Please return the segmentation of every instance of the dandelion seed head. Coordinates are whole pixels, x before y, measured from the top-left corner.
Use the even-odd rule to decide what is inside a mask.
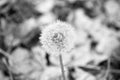
[[[59,21],[55,21],[57,22],[52,23],[49,25],[44,29],[40,38],[40,42],[41,42],[46,51],[52,54],[61,54],[66,53],[72,49],[73,48],[76,37],[74,36],[76,36],[75,33],[74,29],[70,24],[63,22]]]

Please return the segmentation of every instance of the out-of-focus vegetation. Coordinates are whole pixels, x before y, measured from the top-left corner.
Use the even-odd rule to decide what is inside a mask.
[[[60,20],[68,23],[72,25],[75,30],[77,34],[77,39],[74,47],[69,54],[63,54],[63,62],[65,69],[65,75],[68,80],[119,80],[120,78],[120,51],[120,10],[120,0],[0,0],[0,80],[61,80],[61,74],[59,60],[57,56],[51,55],[42,48],[42,44],[39,40],[41,33],[45,27],[50,24],[56,21],[56,20]]]

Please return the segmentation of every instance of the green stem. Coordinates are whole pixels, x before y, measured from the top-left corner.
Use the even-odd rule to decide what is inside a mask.
[[[59,57],[61,69],[63,80],[67,80],[65,78],[64,68],[63,64],[62,55],[59,55]]]

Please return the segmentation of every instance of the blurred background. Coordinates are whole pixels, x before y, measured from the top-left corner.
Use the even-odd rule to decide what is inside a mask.
[[[68,54],[63,55],[63,62],[65,69],[65,75],[67,80],[120,80],[120,24],[120,0],[0,0],[0,80],[62,80],[61,71],[58,57],[50,55],[48,51],[47,53],[41,46],[42,45],[39,39],[41,35],[42,30],[48,25],[58,20],[66,22],[72,25],[75,30],[77,34],[77,40],[74,47],[72,51]]]

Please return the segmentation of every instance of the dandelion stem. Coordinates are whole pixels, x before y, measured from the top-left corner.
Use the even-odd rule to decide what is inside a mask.
[[[107,69],[105,75],[105,79],[109,78],[107,79],[109,80],[110,67],[111,59],[111,55],[108,59],[107,65]]]
[[[59,57],[61,69],[63,80],[67,80],[65,78],[64,68],[63,64],[62,55],[59,55]]]

